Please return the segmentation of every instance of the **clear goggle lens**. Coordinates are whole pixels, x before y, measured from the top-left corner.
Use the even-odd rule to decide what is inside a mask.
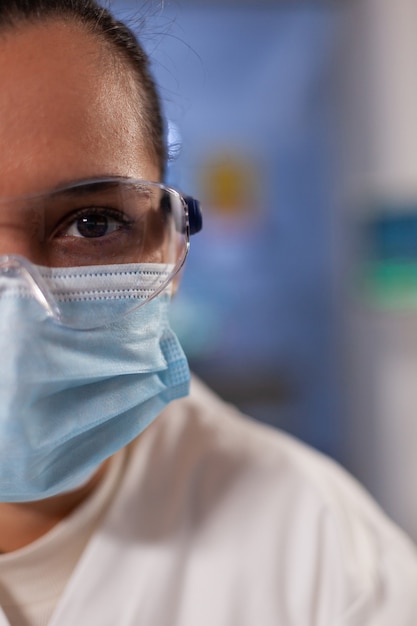
[[[57,189],[46,194],[39,194],[0,201],[0,230],[7,245],[6,254],[0,258],[1,285],[11,285],[22,292],[28,290],[44,307],[48,314],[62,324],[77,328],[87,328],[113,322],[101,314],[99,303],[117,294],[121,306],[110,316],[118,317],[142,305],[166,289],[183,264],[188,252],[190,234],[201,229],[201,214],[198,202],[162,184],[145,181],[120,178],[106,178],[86,181]],[[90,320],[76,311],[77,294],[79,301],[92,301]]]

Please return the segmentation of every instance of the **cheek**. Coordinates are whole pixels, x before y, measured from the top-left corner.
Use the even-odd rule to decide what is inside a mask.
[[[7,211],[6,207],[0,207],[0,256],[12,254],[22,256],[36,264],[41,265],[47,265],[47,249],[43,242],[42,231],[42,226],[39,221],[35,219],[23,212],[15,214]]]

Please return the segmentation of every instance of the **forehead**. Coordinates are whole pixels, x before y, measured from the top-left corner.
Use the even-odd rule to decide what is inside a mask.
[[[139,178],[157,178],[156,169],[151,161],[139,120],[140,96],[128,65],[115,57],[106,43],[77,24],[62,21],[52,21],[41,25],[23,25],[0,34],[0,145],[4,146],[0,153],[0,196],[8,196],[45,190],[69,181],[108,175],[131,176]]]

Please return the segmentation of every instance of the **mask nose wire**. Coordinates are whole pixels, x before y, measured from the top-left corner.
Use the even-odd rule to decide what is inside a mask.
[[[46,282],[36,267],[26,259],[18,255],[0,255],[0,277],[23,280],[26,286],[38,302],[44,309],[48,316],[60,321],[61,316],[60,311],[54,299]]]

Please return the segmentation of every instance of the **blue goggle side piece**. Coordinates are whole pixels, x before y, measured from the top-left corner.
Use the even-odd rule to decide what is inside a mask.
[[[190,196],[183,196],[188,210],[188,215],[190,235],[198,233],[202,228],[203,224],[203,220],[201,206],[199,201]]]

